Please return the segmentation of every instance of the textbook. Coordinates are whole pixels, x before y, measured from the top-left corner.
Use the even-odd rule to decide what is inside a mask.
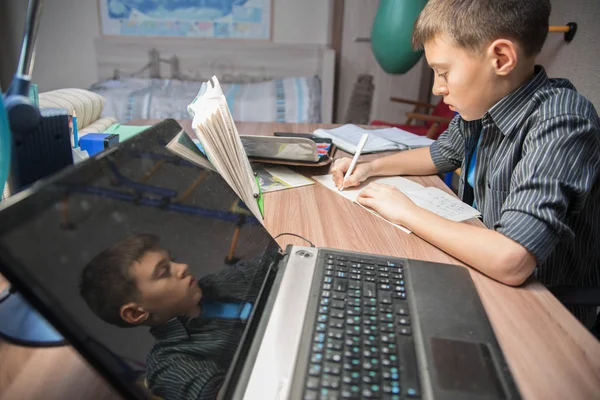
[[[395,224],[387,220],[373,210],[363,206],[356,201],[359,194],[369,183],[373,182],[390,185],[396,187],[409,198],[418,206],[447,219],[458,222],[474,218],[477,218],[481,216],[480,212],[474,208],[466,204],[459,199],[435,187],[425,187],[408,179],[400,177],[389,177],[369,178],[358,187],[344,188],[344,191],[339,191],[333,182],[332,175],[312,176],[312,179],[338,194],[344,197],[407,233],[412,233],[406,227]]]
[[[262,222],[264,215],[262,194],[234,122],[226,100],[217,78],[213,76],[210,80],[202,84],[198,94],[188,106],[188,111],[192,118],[192,127],[202,149],[202,153],[213,167],[219,173],[242,200],[258,220]],[[202,156],[196,154],[196,160],[201,161]],[[190,150],[188,142],[186,147]]]
[[[280,166],[271,166],[257,163],[253,163],[252,168],[257,178],[262,193],[270,192],[315,184],[315,181],[300,174],[288,168]],[[206,156],[202,151],[201,145],[192,138],[182,129],[167,145],[166,148],[175,154],[192,163],[204,168],[217,172]]]
[[[208,159],[207,156],[203,153],[200,145],[195,143],[194,139],[190,138],[188,134],[182,129],[167,145],[166,148],[186,160],[201,167],[214,171],[216,171],[215,169]]]
[[[389,151],[407,150],[417,148],[429,146],[434,140],[405,131],[395,127],[379,129],[365,129],[352,124],[347,124],[336,128],[330,129],[318,129],[313,132],[313,135],[321,138],[330,138],[337,147],[351,154],[355,154],[357,146],[361,137],[364,133],[369,133],[369,139],[362,151],[362,154]]]
[[[316,184],[315,181],[300,174],[286,167],[280,166],[270,166],[259,164],[253,164],[253,168],[257,175],[262,192],[265,193]]]

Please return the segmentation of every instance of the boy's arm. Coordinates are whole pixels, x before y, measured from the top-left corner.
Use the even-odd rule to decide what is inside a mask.
[[[372,208],[388,220],[405,226],[427,241],[493,278],[510,285],[519,285],[532,273],[537,263],[543,263],[562,238],[574,235],[568,223],[581,211],[598,176],[600,144],[598,127],[588,119],[575,116],[562,116],[544,122],[538,130],[529,136],[523,147],[524,156],[513,171],[508,197],[503,201],[499,219],[495,224],[493,231],[447,220],[418,207],[399,191],[382,185],[369,185],[359,196],[358,201],[365,206]]]
[[[499,281],[509,285],[518,285],[525,281],[531,274],[536,265],[536,258],[522,245],[495,231],[449,220],[416,206],[412,201],[397,189],[387,185],[370,184],[360,194],[357,200],[363,205],[373,209],[390,221],[405,226],[418,236],[485,274]]]
[[[414,211],[408,218],[405,226],[418,236],[451,255],[496,280],[508,285],[515,286],[522,284],[533,272],[537,264],[535,256],[519,243],[496,231],[485,228],[452,221],[441,217],[417,206]]]

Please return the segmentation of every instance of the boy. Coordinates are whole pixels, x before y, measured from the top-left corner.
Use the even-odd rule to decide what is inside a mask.
[[[188,265],[176,262],[165,249],[160,247],[158,237],[150,234],[137,234],[129,236],[98,254],[83,270],[80,285],[81,295],[95,314],[104,321],[121,327],[148,326],[156,341],[147,357],[146,380],[148,387],[153,394],[164,399],[214,399],[217,395],[241,338],[249,314],[248,309],[256,299],[265,276],[256,266],[240,263],[196,281],[189,273]],[[244,314],[219,313],[220,306],[226,304],[235,308],[239,305],[246,310]]]
[[[458,112],[448,128],[431,147],[399,153],[359,165],[347,180],[342,178],[350,163],[348,159],[338,160],[331,169],[337,187],[355,186],[371,176],[400,175],[426,175],[446,172],[462,167],[458,197],[481,211],[486,229],[447,220],[418,207],[399,191],[385,185],[369,184],[357,198],[360,203],[373,209],[390,221],[405,226],[422,238],[494,279],[509,285],[520,285],[533,273],[544,285],[600,286],[600,189],[599,180],[600,128],[596,109],[565,79],[548,79],[543,67],[535,65],[535,59],[546,39],[551,6],[549,0],[429,0],[415,23],[413,34],[413,47],[424,48],[427,61],[435,73],[433,94],[442,96],[451,109]],[[571,310],[583,321],[591,309],[578,307]]]

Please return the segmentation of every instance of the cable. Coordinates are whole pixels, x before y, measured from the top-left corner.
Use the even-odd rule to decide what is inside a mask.
[[[310,244],[312,248],[316,246],[309,240],[297,234],[291,233],[280,233],[273,238],[276,239],[281,236],[286,235],[294,236],[304,240]]]

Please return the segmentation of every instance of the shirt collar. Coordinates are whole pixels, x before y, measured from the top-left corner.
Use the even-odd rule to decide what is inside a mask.
[[[534,76],[525,83],[503,98],[498,102],[487,112],[498,128],[505,136],[510,136],[521,123],[528,113],[528,107],[525,106],[531,99],[532,95],[542,87],[548,83],[548,78],[544,68],[540,65],[536,65],[534,71]],[[485,121],[486,117],[484,114],[483,120]]]
[[[185,339],[189,336],[185,326],[189,318],[187,317],[175,317],[161,324],[150,329],[150,332],[156,339],[166,341],[175,341]]]

